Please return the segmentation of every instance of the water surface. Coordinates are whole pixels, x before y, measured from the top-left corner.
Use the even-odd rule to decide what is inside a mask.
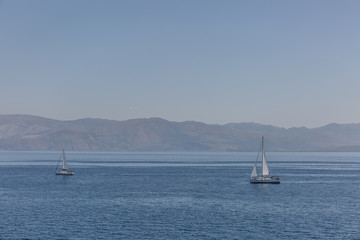
[[[360,190],[359,183],[360,153],[267,153],[269,168],[272,173],[281,177],[282,181],[280,185],[249,185],[248,180],[257,153],[181,153],[125,152],[67,152],[68,163],[75,171],[75,176],[55,176],[55,168],[61,152],[0,152],[0,239],[196,239],[360,239]]]

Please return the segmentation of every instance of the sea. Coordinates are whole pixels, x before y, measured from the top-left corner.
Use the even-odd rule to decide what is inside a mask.
[[[0,152],[0,239],[204,239],[360,239],[360,153],[327,153],[271,152],[267,153],[267,161],[271,174],[280,176],[282,184],[250,184],[248,180],[258,153],[198,152],[66,152],[69,164],[76,174],[72,176],[63,176],[55,175],[55,171],[61,152],[8,152]]]

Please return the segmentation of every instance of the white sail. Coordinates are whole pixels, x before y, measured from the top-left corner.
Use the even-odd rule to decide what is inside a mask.
[[[64,150],[63,151],[63,156],[62,169],[69,169],[68,163],[67,163]]]
[[[255,162],[254,167],[251,174],[251,178],[256,177],[258,176],[257,169],[257,163],[260,151],[262,146],[261,145]]]
[[[251,176],[252,177],[257,177],[258,176],[257,171],[257,167],[255,163]]]
[[[265,158],[264,143],[264,137],[262,137],[262,175],[265,176],[270,175],[269,170],[267,166],[266,160]]]
[[[263,166],[262,171],[262,175],[265,176],[270,175],[270,173],[266,163],[265,156],[263,156],[263,160],[262,164]]]

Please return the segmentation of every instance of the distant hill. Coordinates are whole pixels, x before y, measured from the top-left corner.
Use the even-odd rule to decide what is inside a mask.
[[[119,121],[99,119],[83,119],[71,121],[61,121],[41,117],[25,115],[0,115],[0,150],[59,150],[63,148],[67,150],[100,151],[258,151],[261,136],[265,136],[267,151],[360,151],[360,124],[331,124],[318,128],[292,128],[288,129],[254,123],[231,123],[223,125],[201,123],[192,121],[180,122],[173,122],[159,118],[135,119],[124,121]]]

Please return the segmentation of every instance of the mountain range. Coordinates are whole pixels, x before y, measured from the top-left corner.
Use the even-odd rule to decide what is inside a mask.
[[[265,137],[267,151],[360,151],[360,124],[330,124],[317,128],[284,128],[254,123],[207,124],[193,121],[175,122],[159,118],[147,118],[122,121],[89,118],[70,121],[63,121],[28,115],[0,115],[0,150],[5,151],[32,150],[59,150],[63,149],[81,151],[257,151],[260,145],[261,136]]]

